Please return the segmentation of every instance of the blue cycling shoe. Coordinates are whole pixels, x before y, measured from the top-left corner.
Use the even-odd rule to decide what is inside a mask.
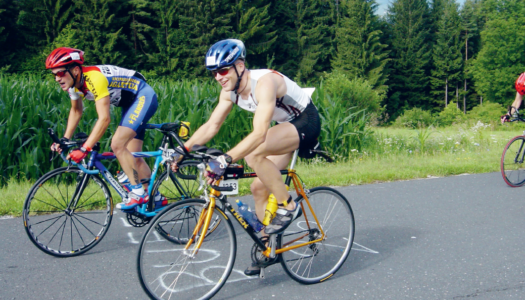
[[[128,197],[124,199],[123,204],[119,206],[121,210],[130,210],[135,208],[136,206],[147,203],[149,199],[149,196],[145,195],[140,196],[135,194],[135,193],[130,192],[129,194],[128,192]]]

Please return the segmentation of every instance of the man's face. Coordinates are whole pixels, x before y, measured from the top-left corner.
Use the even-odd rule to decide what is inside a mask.
[[[60,68],[55,68],[51,69],[51,71],[55,76],[55,81],[59,83],[62,90],[66,91],[71,87],[73,86],[74,81],[70,74],[65,67],[58,67]],[[75,74],[75,70],[71,70],[72,73]]]
[[[215,79],[221,84],[223,90],[227,92],[231,91],[234,89],[235,85],[237,82],[238,78],[237,74],[234,69],[236,67],[239,74],[241,74],[243,70],[244,66],[242,63],[238,63],[230,67],[220,69],[213,72],[211,73],[213,74]]]

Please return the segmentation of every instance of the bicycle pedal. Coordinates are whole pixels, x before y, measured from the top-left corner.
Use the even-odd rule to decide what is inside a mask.
[[[260,269],[259,277],[260,279],[264,279],[265,277],[265,270],[264,272],[265,268],[263,267],[262,267]]]

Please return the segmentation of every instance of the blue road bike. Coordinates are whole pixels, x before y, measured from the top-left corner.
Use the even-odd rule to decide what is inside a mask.
[[[37,180],[29,192],[24,203],[23,220],[27,235],[34,244],[45,253],[59,257],[67,257],[79,255],[88,251],[100,242],[107,232],[112,220],[114,204],[108,184],[124,199],[128,194],[116,180],[114,175],[104,166],[103,161],[115,160],[116,156],[111,152],[100,153],[100,146],[98,142],[88,157],[80,164],[67,160],[65,153],[82,145],[87,139],[87,134],[77,134],[74,139],[66,142],[59,140],[53,130],[49,128],[49,134],[55,143],[58,143],[63,150],[60,156],[69,166],[58,168],[47,173]],[[143,152],[135,152],[132,156],[155,158],[147,192],[151,201],[124,212],[130,224],[136,227],[144,226],[161,210],[167,206],[155,207],[154,195],[158,192],[170,202],[197,197],[199,184],[196,180],[198,171],[197,161],[186,161],[180,164],[177,173],[170,172],[169,163],[175,148],[183,145],[179,132],[181,127],[186,126],[181,122],[159,124],[148,124],[147,129],[155,129],[164,134],[161,145],[157,151]],[[165,237],[166,232],[159,227],[158,233]],[[181,147],[186,154],[186,148]]]

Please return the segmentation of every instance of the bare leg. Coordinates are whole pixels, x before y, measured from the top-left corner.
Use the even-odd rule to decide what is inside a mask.
[[[285,186],[279,169],[284,168],[283,164],[287,163],[291,157],[291,153],[299,147],[299,138],[296,127],[290,123],[281,123],[269,129],[264,143],[257,148],[247,157],[247,161],[250,167],[256,172],[261,183],[271,192],[275,195],[278,204],[288,200],[289,194]],[[271,156],[282,156],[287,155],[287,162],[278,160],[279,166],[268,158]],[[285,209],[291,210],[295,208],[295,204],[292,200]],[[262,208],[262,199],[259,202]],[[261,193],[260,198],[266,194]],[[258,205],[256,201],[256,210]],[[258,215],[259,217],[259,210],[257,210]]]
[[[256,178],[251,185],[251,191],[254,198],[255,204],[255,210],[258,218],[262,221],[264,217],[266,207],[270,193],[270,192],[262,182],[259,178]],[[273,162],[278,169],[281,170],[286,168],[292,156],[292,153],[291,153],[281,155],[273,156],[266,157],[272,162]],[[251,165],[250,156],[248,156],[245,158],[249,166]]]
[[[128,177],[132,185],[136,185],[140,183],[140,178],[137,165],[135,159],[131,153],[127,148],[129,143],[133,140],[137,133],[130,128],[119,126],[112,139],[111,147],[125,173]]]
[[[151,176],[151,170],[147,163],[145,162],[143,158],[134,158],[136,169],[138,173],[139,177],[139,181],[143,179],[149,179]],[[130,152],[141,152],[142,150],[143,145],[143,141],[134,138],[129,142],[127,146],[127,150]],[[149,183],[143,183],[143,187],[147,190]]]

